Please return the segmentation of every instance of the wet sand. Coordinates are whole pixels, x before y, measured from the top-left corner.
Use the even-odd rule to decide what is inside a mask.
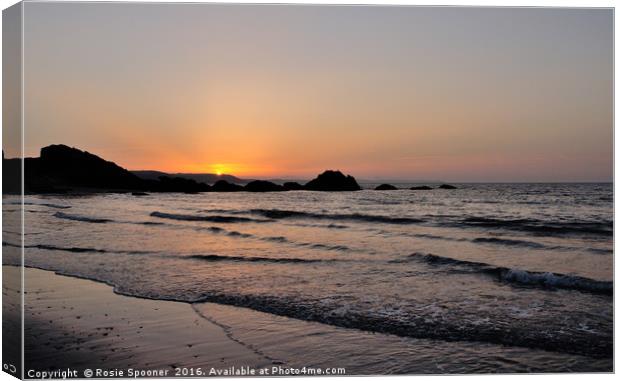
[[[174,376],[174,368],[191,367],[225,369],[233,366],[258,368],[271,365],[272,361],[228,337],[223,329],[199,316],[189,303],[140,299],[114,294],[110,286],[90,281],[57,275],[52,272],[28,268],[26,272],[25,344],[26,360],[26,370],[47,370],[67,367],[80,370],[91,368],[169,370],[168,376]]]

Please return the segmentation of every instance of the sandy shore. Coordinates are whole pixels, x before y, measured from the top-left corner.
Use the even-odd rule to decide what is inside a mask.
[[[46,370],[66,367],[81,370],[89,368],[168,370],[173,377],[175,368],[192,367],[224,369],[231,367],[247,366],[258,369],[272,364],[271,360],[227,336],[222,327],[205,320],[188,303],[139,299],[114,294],[110,286],[86,280],[60,276],[48,271],[26,268],[26,315],[25,336],[26,370]]]
[[[238,371],[248,367],[257,371],[276,367],[301,369],[307,367],[336,370],[340,369],[348,375],[397,374],[552,372],[590,372],[611,371],[612,359],[598,359],[552,352],[471,342],[448,342],[399,337],[337,327],[278,316],[242,308],[209,303],[186,303],[142,299],[115,294],[110,286],[88,280],[58,275],[50,271],[27,268],[25,272],[26,281],[25,336],[26,373],[68,368],[77,371],[82,378],[85,369],[101,369],[126,372],[122,374],[107,373],[99,376],[127,376],[128,369],[161,372],[150,376],[189,376],[193,374],[175,374],[177,368],[187,372]],[[19,267],[3,266],[4,275],[19,275]],[[41,378],[42,374],[31,373],[29,378]]]

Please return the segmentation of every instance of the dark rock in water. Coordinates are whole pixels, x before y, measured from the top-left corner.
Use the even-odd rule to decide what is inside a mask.
[[[390,184],[381,184],[374,189],[379,191],[384,190],[397,190],[398,188]]]
[[[316,178],[304,185],[307,190],[322,191],[356,191],[361,189],[355,178],[350,175],[346,176],[339,171],[326,170]]]
[[[249,182],[245,187],[245,190],[251,192],[266,192],[283,191],[285,190],[283,186],[268,181],[258,180]]]
[[[410,190],[431,190],[434,189],[428,186],[413,186],[415,187],[411,187]]]
[[[296,182],[286,182],[283,184],[283,188],[288,191],[300,190],[304,190],[305,189],[304,186]]]
[[[132,192],[131,194],[134,196],[148,196],[149,194],[145,192]]]
[[[443,184],[439,186],[439,189],[457,189],[457,187],[447,184]]]
[[[225,180],[218,180],[211,188],[211,190],[215,192],[232,192],[243,191],[244,189],[242,186],[235,184],[230,183]]]
[[[211,190],[211,187],[208,185],[203,183],[199,183],[193,180],[177,177],[159,176],[159,191],[166,192],[179,192],[190,193],[207,192]]]

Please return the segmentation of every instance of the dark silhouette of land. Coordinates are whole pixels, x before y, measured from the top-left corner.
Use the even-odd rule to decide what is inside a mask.
[[[243,187],[239,185],[227,182],[226,180],[219,180],[212,186],[211,190],[215,192],[232,192],[243,191]]]
[[[157,180],[145,180],[138,177],[129,171],[111,162],[85,151],[63,145],[51,145],[41,149],[40,158],[24,158],[24,191],[28,193],[58,193],[75,192],[112,191],[190,192],[190,193],[208,191],[210,187],[192,180],[162,176]],[[20,193],[20,187],[21,159],[3,159],[3,182],[5,186],[4,193]]]
[[[199,174],[168,174],[156,171],[129,171],[110,161],[105,160],[91,153],[63,145],[51,145],[41,149],[39,158],[24,158],[24,193],[48,193],[129,192],[136,196],[144,196],[151,192],[182,192],[187,193],[210,192],[272,192],[308,190],[313,191],[357,191],[362,189],[354,177],[344,174],[337,170],[326,170],[304,185],[294,182],[286,182],[282,185],[263,180],[245,180],[229,175]],[[3,173],[4,193],[21,193],[21,162],[19,158],[5,159],[3,154]],[[390,184],[381,184],[374,189],[379,190],[397,190],[398,188]],[[414,186],[411,190],[431,190],[429,186]],[[453,185],[441,184],[438,189],[456,189]]]
[[[195,179],[198,178],[206,180],[215,178],[208,174],[180,174],[179,176],[157,175],[164,172],[150,171],[138,171],[134,173],[88,152],[63,145],[51,145],[41,149],[40,158],[24,158],[24,192],[29,193],[105,192],[130,192],[136,196],[143,196],[150,192],[183,192],[187,193],[208,192],[234,192],[238,191],[261,192],[304,190],[329,191],[354,191],[362,189],[355,179],[338,171],[327,170],[305,185],[290,182],[280,185],[268,181],[260,180],[249,181],[244,187],[231,181],[242,181],[234,176],[226,175],[230,182],[220,177],[212,186]],[[3,173],[4,193],[21,193],[21,162],[19,158],[5,159],[3,153]]]
[[[243,179],[232,175],[226,174],[219,175],[210,173],[168,173],[159,171],[147,170],[130,171],[130,172],[142,179],[149,180],[158,180],[161,176],[182,178],[196,181],[197,183],[213,184],[220,180],[224,180],[230,183],[239,184],[246,184],[254,180]]]

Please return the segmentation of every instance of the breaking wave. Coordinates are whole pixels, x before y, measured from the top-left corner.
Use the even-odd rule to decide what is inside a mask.
[[[546,235],[586,234],[609,236],[613,236],[613,221],[607,221],[598,223],[592,222],[580,222],[576,221],[568,222],[562,222],[544,221],[533,219],[501,219],[481,217],[469,217],[451,224],[458,227],[462,225],[468,226],[522,231],[530,232],[535,234]]]
[[[531,286],[549,289],[563,289],[609,295],[613,295],[613,282],[609,281],[601,281],[579,276],[562,274],[549,272],[540,272],[496,266],[485,263],[461,260],[432,254],[418,253],[413,253],[407,258],[415,260],[420,260],[433,265],[441,265],[452,266],[478,273],[494,276],[500,281],[513,284]]]

